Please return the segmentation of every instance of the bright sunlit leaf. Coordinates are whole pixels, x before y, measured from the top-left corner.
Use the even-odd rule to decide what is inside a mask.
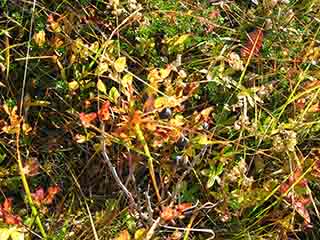
[[[112,102],[117,103],[118,99],[120,96],[120,94],[118,90],[116,89],[118,88],[112,87],[109,92],[109,98],[110,98]]]
[[[104,83],[100,78],[97,83],[97,89],[101,92],[105,94],[107,94],[107,89]]]
[[[130,240],[131,238],[130,234],[129,234],[128,230],[125,230],[121,231],[119,235],[114,239],[116,240]]]
[[[10,230],[7,228],[0,228],[0,239],[3,240],[8,240],[10,236]]]
[[[126,57],[121,57],[119,58],[115,61],[114,66],[115,70],[119,73],[123,72],[126,66]]]

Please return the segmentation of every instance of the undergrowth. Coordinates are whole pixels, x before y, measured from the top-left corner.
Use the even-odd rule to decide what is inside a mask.
[[[27,1],[1,0],[0,24],[0,239],[68,239],[185,239],[320,239],[319,191],[320,175],[320,71],[319,67],[320,53],[320,4],[315,0],[218,1],[214,0],[145,0],[108,1],[72,0],[58,1]]]

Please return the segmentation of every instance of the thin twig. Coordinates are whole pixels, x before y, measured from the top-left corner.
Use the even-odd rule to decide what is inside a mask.
[[[154,234],[154,233],[158,226],[160,226],[160,222],[161,218],[159,216],[154,222],[150,229],[149,230],[147,234],[145,239],[148,240],[150,240]]]
[[[130,193],[124,184],[123,184],[117,173],[116,169],[111,162],[111,161],[107,153],[104,135],[102,138],[102,153],[104,160],[108,166],[111,172],[113,177],[118,185],[122,190],[125,194],[129,200],[131,205],[135,208],[137,206],[131,192]],[[104,126],[103,124],[102,130],[103,134],[105,132],[104,130]]]

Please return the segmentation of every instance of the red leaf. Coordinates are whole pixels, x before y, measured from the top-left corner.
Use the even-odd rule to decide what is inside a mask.
[[[110,117],[109,106],[110,108],[110,103],[109,101],[105,101],[98,112],[99,119],[103,121],[107,121]]]
[[[45,192],[43,188],[42,187],[38,187],[34,193],[31,193],[31,195],[33,199],[36,203],[40,205],[43,201],[45,198]]]
[[[17,225],[21,223],[21,218],[19,216],[8,213],[5,213],[3,217],[5,223],[11,225]]]
[[[250,33],[249,34],[248,39],[241,50],[241,56],[244,58],[248,58],[250,55],[254,56],[258,56],[263,42],[263,32],[261,29],[257,29]]]
[[[308,211],[305,207],[304,203],[305,199],[301,199],[303,200],[297,200],[292,203],[293,206],[300,216],[304,218],[304,224],[306,225],[310,225],[311,223],[311,221],[310,216]]]

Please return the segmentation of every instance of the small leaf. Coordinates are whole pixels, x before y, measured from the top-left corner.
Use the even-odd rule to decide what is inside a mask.
[[[126,66],[126,59],[125,57],[121,57],[119,58],[115,61],[114,66],[115,69],[118,73],[123,72]]]
[[[145,236],[146,232],[146,229],[145,228],[141,228],[137,230],[134,235],[134,239],[137,240],[143,240]]]
[[[101,79],[99,79],[97,83],[97,87],[99,91],[105,94],[107,94],[107,89],[105,85]]]
[[[98,116],[100,120],[105,121],[107,121],[110,117],[109,106],[110,108],[110,103],[109,101],[105,101],[98,112]]]
[[[125,74],[121,80],[121,84],[124,88],[128,86],[131,86],[132,85],[133,77],[131,74],[126,74],[126,76]]]
[[[79,87],[79,83],[76,81],[72,81],[68,83],[68,87],[70,91],[74,91],[78,89]]]
[[[34,34],[33,39],[36,44],[40,47],[44,47],[43,46],[46,41],[46,38],[45,31],[42,30]]]
[[[174,44],[174,45],[178,45],[183,44],[188,40],[191,35],[189,34],[183,34],[185,35],[181,35]]]
[[[88,127],[90,123],[96,119],[97,117],[97,113],[94,112],[86,114],[82,112],[80,114],[79,112],[79,117],[81,121],[84,126],[84,127]]]
[[[130,240],[131,238],[129,233],[128,230],[124,230],[121,232],[120,233],[115,239],[116,240]]]
[[[120,96],[120,94],[118,90],[116,89],[118,88],[112,87],[109,92],[109,96],[111,100],[115,103],[117,103],[117,101]]]
[[[164,69],[160,69],[160,72],[159,70],[161,78],[163,79],[167,78],[170,74],[173,68],[173,66],[171,65],[166,65],[168,66]]]
[[[177,211],[174,209],[169,207],[165,207],[167,208],[164,208],[162,212],[160,213],[160,217],[165,221],[170,221],[177,217]]]
[[[109,65],[105,62],[101,62],[103,63],[100,63],[96,69],[95,74],[98,75],[98,76],[103,74],[108,71],[109,67]]]
[[[217,176],[213,175],[211,176],[210,176],[209,180],[207,182],[206,187],[209,189],[212,187],[217,179]]]

